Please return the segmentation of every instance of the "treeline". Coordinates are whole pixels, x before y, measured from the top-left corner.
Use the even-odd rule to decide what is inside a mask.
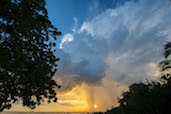
[[[121,98],[118,100],[119,106],[117,107],[112,108],[111,110],[106,110],[108,111],[104,113],[107,114],[171,114],[171,108],[170,110],[171,104],[171,75],[170,71],[171,65],[171,61],[169,60],[168,60],[161,62],[160,65],[159,65],[162,71],[165,72],[158,80],[149,81],[145,83],[135,83],[130,86],[128,91],[123,93]],[[164,52],[166,59],[171,53],[171,44],[170,42],[165,45],[165,52]],[[103,112],[99,112],[98,114],[102,113]]]

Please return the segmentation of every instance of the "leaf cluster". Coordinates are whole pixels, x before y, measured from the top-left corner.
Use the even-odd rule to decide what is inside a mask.
[[[54,53],[55,41],[57,37],[62,34],[53,26],[48,18],[48,14],[45,6],[46,4],[44,0],[0,0],[0,111],[3,111],[5,109],[10,109],[13,103],[18,102],[22,102],[23,106],[26,106],[33,109],[37,106],[35,105],[40,105],[46,98],[49,103],[52,101],[56,102],[57,100],[56,96],[55,87],[60,87],[56,83],[52,78],[57,69],[56,69],[58,58],[55,57]]]

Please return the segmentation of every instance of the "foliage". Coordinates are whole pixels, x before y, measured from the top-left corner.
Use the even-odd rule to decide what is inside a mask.
[[[56,28],[52,25],[48,18],[48,14],[44,4],[46,4],[44,0],[0,0],[0,112],[11,107],[13,103],[22,102],[23,106],[26,106],[33,109],[37,106],[35,105],[40,105],[46,98],[49,103],[53,100],[55,102],[57,101],[55,89],[54,87],[60,87],[56,83],[52,78],[56,70],[56,63],[59,59],[54,56],[53,51],[54,53],[53,47],[56,45],[55,42],[57,36],[61,35],[61,32],[58,32]]]

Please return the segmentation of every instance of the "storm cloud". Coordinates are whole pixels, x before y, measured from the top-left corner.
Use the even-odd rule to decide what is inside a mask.
[[[164,42],[170,41],[171,37],[171,17],[170,13],[171,9],[171,3],[167,0],[141,0],[137,1],[128,1],[121,5],[115,6],[109,9],[106,9],[95,16],[93,18],[86,21],[72,33],[67,33],[73,36],[71,41],[62,43],[62,48],[56,50],[56,56],[60,58],[60,62],[58,62],[58,70],[55,76],[55,80],[61,84],[63,88],[62,90],[68,90],[72,89],[75,85],[79,85],[83,82],[91,84],[101,84],[101,80],[106,77],[108,77],[113,80],[124,83],[129,84],[133,82],[142,81],[146,79],[150,79],[158,75],[157,65],[160,61],[164,59],[162,54]]]

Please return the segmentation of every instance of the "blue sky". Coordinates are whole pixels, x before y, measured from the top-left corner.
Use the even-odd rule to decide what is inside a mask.
[[[89,6],[89,2],[92,0],[73,0],[75,1],[69,0],[45,0],[47,1],[47,5],[46,5],[48,12],[49,18],[54,25],[61,30],[63,34],[67,33],[72,31],[72,26],[74,25],[74,21],[73,18],[76,17],[78,18],[81,23],[86,17],[87,15],[87,7]]]
[[[49,18],[54,25],[64,34],[69,33],[67,32],[72,32],[72,26],[74,26],[74,19],[72,18],[76,17],[77,18],[79,23],[78,24],[80,27],[83,22],[83,21],[90,20],[95,16],[102,12],[106,9],[110,8],[114,8],[119,5],[123,5],[126,1],[131,1],[129,0],[46,0],[47,4],[46,7],[48,12]],[[138,1],[136,0],[130,0],[133,1]]]

